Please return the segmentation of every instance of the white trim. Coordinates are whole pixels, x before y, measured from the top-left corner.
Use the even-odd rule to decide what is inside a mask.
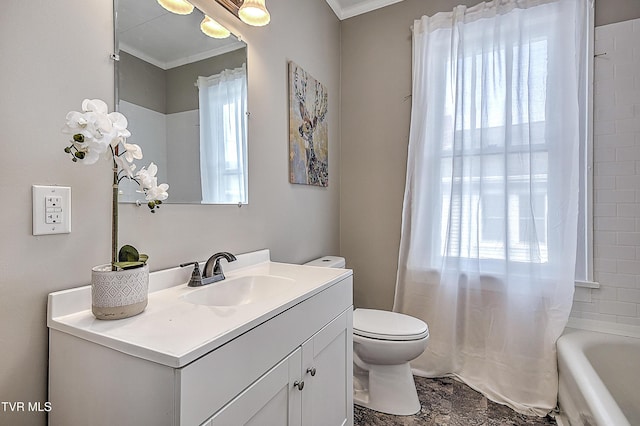
[[[632,325],[611,322],[592,320],[580,318],[569,317],[566,328],[570,328],[598,332],[623,336],[627,337],[640,338],[640,327]]]
[[[585,131],[587,140],[587,146],[585,150],[586,160],[586,188],[585,199],[586,207],[585,222],[586,232],[585,241],[586,245],[585,250],[587,274],[586,280],[593,281],[594,275],[594,265],[593,230],[594,226],[593,207],[593,195],[594,191],[593,180],[593,131],[594,125],[593,121],[594,89],[593,83],[594,77],[594,46],[595,42],[594,1],[589,2],[588,10],[587,61],[586,65],[587,85],[587,114],[586,127]]]
[[[339,20],[343,20],[344,18],[344,14],[338,0],[326,0],[327,3],[335,13]]]
[[[579,88],[586,91],[585,100],[586,104],[581,113],[586,114],[583,132],[585,140],[580,142],[585,144],[581,160],[586,164],[580,177],[584,184],[584,198],[580,200],[580,211],[584,211],[584,228],[578,228],[578,234],[582,236],[584,247],[578,247],[576,261],[582,260],[583,269],[576,270],[576,287],[599,288],[599,284],[594,281],[594,251],[593,234],[594,222],[593,207],[594,203],[593,172],[593,106],[594,90],[593,86],[594,70],[594,0],[586,0],[587,6],[587,35],[584,70],[584,85]]]
[[[118,48],[118,52],[123,51],[127,53],[153,65],[166,71],[166,65],[162,62],[158,61],[145,53],[135,48],[124,43],[120,42]]]
[[[191,56],[167,63],[167,69],[170,69],[179,66],[220,55],[233,51],[246,47],[246,44],[240,41],[236,41],[229,44],[218,48],[196,54]]]
[[[347,19],[362,14],[390,5],[403,1],[404,0],[371,0],[361,1],[358,3],[348,7],[344,7],[340,4],[340,0],[326,0],[326,1],[340,20]]]
[[[596,289],[600,288],[600,284],[599,282],[591,281],[575,280],[575,287],[587,288]]]
[[[236,41],[218,48],[202,52],[166,63],[159,61],[140,51],[130,46],[120,42],[119,51],[124,51],[136,57],[162,69],[166,70],[201,60],[220,55],[246,47],[246,44],[240,41]]]

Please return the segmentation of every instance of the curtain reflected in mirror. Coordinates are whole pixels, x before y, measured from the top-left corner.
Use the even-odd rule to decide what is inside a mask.
[[[154,162],[165,175],[157,178],[170,185],[171,197],[165,202],[176,203],[220,204],[246,204],[248,200],[247,155],[247,45],[233,35],[223,40],[208,37],[199,30],[204,15],[196,9],[192,14],[184,16],[168,13],[154,0],[117,0],[114,5],[116,12],[116,44],[119,57],[116,68],[116,102],[118,110],[127,117],[132,135],[127,142],[141,145],[146,160]],[[136,186],[126,184],[122,181],[120,202],[145,202],[143,195],[136,192]]]
[[[198,80],[200,115],[200,160],[202,192],[202,201],[206,203],[233,203],[237,200],[246,200],[246,147],[246,65],[232,70],[228,69],[209,77],[199,76]]]

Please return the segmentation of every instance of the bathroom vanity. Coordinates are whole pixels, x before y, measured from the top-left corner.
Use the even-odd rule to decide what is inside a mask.
[[[149,302],[145,311],[138,316],[116,321],[99,321],[91,315],[90,286],[49,294],[48,319],[50,347],[49,376],[49,399],[53,407],[48,419],[50,425],[235,425],[349,425],[353,424],[352,385],[352,274],[350,270],[314,267],[271,262],[268,250],[238,256],[238,260],[225,266],[226,280],[198,288],[187,287],[190,271],[177,268],[151,273]]]

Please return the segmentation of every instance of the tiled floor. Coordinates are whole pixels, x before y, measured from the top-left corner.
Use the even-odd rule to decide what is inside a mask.
[[[515,412],[507,407],[493,402],[464,384],[449,378],[429,379],[415,376],[415,381],[422,408],[420,412],[412,416],[393,416],[372,411],[358,406],[354,406],[354,426],[416,426],[420,425],[455,426],[503,426],[530,425],[535,426],[556,425],[555,421],[548,417],[544,418],[525,416]]]

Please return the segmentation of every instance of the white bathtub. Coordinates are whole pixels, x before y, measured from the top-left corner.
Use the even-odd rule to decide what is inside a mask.
[[[559,373],[559,403],[560,413],[558,424],[567,424],[567,420],[573,426],[617,426],[640,425],[640,339],[595,332],[578,330],[568,330],[557,342]]]

